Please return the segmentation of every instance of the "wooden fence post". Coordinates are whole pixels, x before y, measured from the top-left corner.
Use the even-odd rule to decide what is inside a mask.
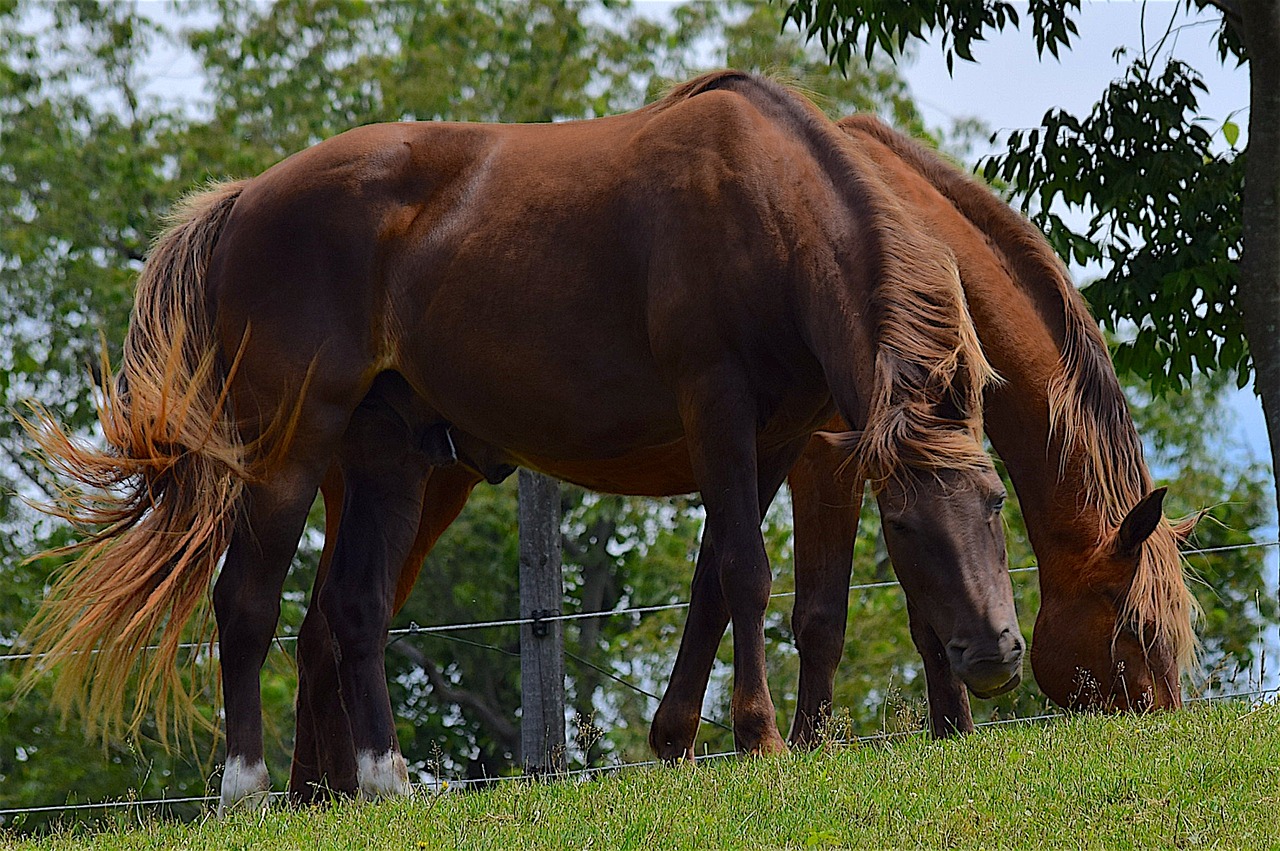
[[[535,774],[562,771],[565,767],[565,681],[563,650],[563,622],[539,620],[548,616],[560,614],[563,597],[561,538],[560,486],[556,480],[521,468],[518,483],[520,560],[519,569],[521,617],[533,617],[535,622],[520,625],[522,709],[521,759],[526,772]]]

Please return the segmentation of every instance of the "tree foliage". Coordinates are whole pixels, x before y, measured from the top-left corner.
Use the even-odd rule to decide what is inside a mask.
[[[1234,150],[1217,153],[1212,132],[1198,117],[1198,95],[1208,90],[1194,70],[1173,58],[1158,72],[1142,57],[1131,64],[1123,78],[1111,83],[1089,115],[1079,119],[1057,108],[1046,113],[1039,128],[1009,133],[1006,152],[984,162],[984,176],[1005,182],[1042,227],[1059,253],[1079,264],[1100,263],[1105,272],[1084,290],[1096,313],[1113,332],[1123,332],[1133,323],[1138,329],[1114,348],[1116,368],[1146,377],[1157,392],[1188,386],[1196,373],[1233,372],[1242,388],[1253,373],[1240,314],[1234,299],[1242,241],[1240,210],[1243,163]],[[1091,218],[1083,234],[1068,224],[1063,211],[1085,211]]]

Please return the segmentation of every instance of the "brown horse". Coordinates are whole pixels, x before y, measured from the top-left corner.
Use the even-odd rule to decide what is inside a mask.
[[[1181,702],[1179,670],[1194,650],[1189,598],[1175,546],[1190,526],[1173,527],[1159,515],[1164,489],[1152,489],[1139,441],[1102,339],[1061,263],[1037,230],[980,184],[872,116],[856,115],[840,122],[916,220],[955,251],[967,300],[986,353],[1004,380],[986,391],[984,424],[1016,487],[1040,567],[1042,602],[1031,656],[1038,683],[1062,707],[1172,708]],[[813,439],[789,474],[794,514],[797,593],[793,621],[801,662],[798,703],[790,738],[797,744],[813,743],[831,705],[835,672],[844,644],[849,579],[862,479],[840,469],[845,457],[825,440]],[[349,755],[326,630],[315,608],[307,615],[298,649],[300,684],[292,791],[308,798],[309,783],[348,776]],[[894,564],[905,590],[912,635],[925,663],[931,728],[936,736],[974,730],[967,693],[956,671],[964,656],[937,635],[922,611],[931,574],[895,556]],[[397,609],[406,599],[426,555],[463,506],[480,476],[462,466],[433,471],[417,539],[399,579]],[[653,471],[638,467],[630,480],[608,479],[609,490],[657,492]],[[336,468],[324,491],[331,534],[341,509],[341,477]],[[686,720],[703,691],[691,681],[683,710]],[[889,517],[884,534],[892,541],[897,531]],[[327,542],[318,585],[331,548]]]
[[[982,390],[991,375],[968,317],[951,253],[910,222],[854,146],[804,100],[774,83],[728,71],[698,78],[644,109],[607,119],[543,126],[398,124],[361,127],[296,154],[257,177],[196,196],[154,250],[142,273],[119,382],[104,389],[102,425],[113,449],[98,453],[73,443],[52,421],[37,432],[49,462],[90,485],[125,484],[127,489],[86,494],[65,512],[106,525],[90,540],[32,626],[33,642],[61,671],[57,694],[119,719],[125,680],[140,667],[143,690],[135,720],[153,692],[162,703],[181,687],[173,662],[185,621],[199,606],[225,550],[213,596],[224,688],[228,755],[222,801],[259,800],[270,785],[263,760],[259,673],[277,622],[281,587],[311,504],[331,464],[343,472],[342,510],[324,582],[313,607],[332,634],[337,680],[353,743],[354,788],[368,798],[407,790],[382,666],[399,573],[415,542],[434,470],[457,458],[493,475],[515,462],[597,487],[641,458],[654,470],[681,453],[685,490],[700,490],[708,517],[692,594],[706,620],[691,619],[655,735],[662,753],[683,756],[692,744],[698,716],[683,694],[701,679],[727,622],[735,623],[733,718],[737,747],[762,753],[783,749],[765,679],[763,620],[771,579],[759,526],[764,511],[814,430],[837,412],[858,431],[834,437],[860,473],[876,481],[883,512],[903,525],[894,555],[935,566],[967,604],[939,603],[938,638],[966,648],[959,674],[984,693],[1016,684],[1021,655],[999,520],[1002,487],[978,440]],[[138,664],[137,654],[158,632],[161,650]]]

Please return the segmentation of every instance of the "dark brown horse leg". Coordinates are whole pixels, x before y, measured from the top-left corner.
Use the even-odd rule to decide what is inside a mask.
[[[694,760],[694,745],[701,715],[702,702],[719,643],[730,622],[730,612],[721,589],[713,539],[708,530],[704,530],[691,588],[691,603],[675,664],[666,690],[651,724],[649,742],[654,753],[663,761]]]
[[[296,803],[312,803],[333,792],[354,794],[357,788],[355,756],[349,723],[339,693],[338,674],[330,628],[317,601],[332,562],[341,517],[345,484],[337,464],[329,469],[321,489],[325,507],[325,540],[309,606],[300,631],[297,647],[298,689],[296,712],[296,731],[289,785],[290,799]]]
[[[338,690],[338,674],[329,627],[315,602],[323,586],[336,542],[345,486],[339,466],[333,466],[323,488],[326,510],[326,538],[312,599],[298,643],[299,684],[296,739],[289,791],[293,800],[300,803],[312,802],[328,790],[353,794],[357,789],[355,751],[350,727]],[[398,575],[393,613],[403,606],[431,549],[460,513],[480,477],[461,465],[431,469],[425,490],[421,518],[412,548]]]
[[[970,709],[967,688],[953,671],[945,647],[924,618],[918,615],[908,597],[907,604],[911,635],[923,660],[926,679],[930,728],[934,737],[941,738],[975,731]]]
[[[316,603],[332,633],[341,697],[350,725],[356,763],[357,786],[361,795],[368,799],[409,793],[408,776],[395,731],[384,667],[386,637],[394,601],[396,577],[409,552],[418,528],[429,464],[417,449],[414,432],[394,409],[371,396],[354,413],[343,440],[341,462],[345,485],[342,513],[331,565]]]
[[[270,784],[263,756],[260,674],[278,620],[282,587],[320,478],[318,471],[309,484],[285,489],[264,485],[251,487],[247,516],[234,534],[213,593],[218,632],[226,718],[227,760],[223,775],[220,811],[246,800],[251,805],[264,804]],[[306,475],[280,477],[274,481],[307,482]]]
[[[793,509],[796,595],[792,621],[800,662],[799,688],[796,711],[789,739],[794,746],[811,747],[818,744],[832,707],[835,674],[843,652],[848,610],[848,588],[862,497],[862,481],[851,474],[837,473],[845,455],[824,440],[814,437],[788,475]]]
[[[710,494],[705,483],[727,475],[707,469],[704,478],[700,477],[708,517],[691,593],[689,614],[670,682],[651,726],[650,745],[661,760],[692,759],[702,700],[720,639],[731,618],[734,624],[734,688],[732,706],[735,746],[742,752],[775,753],[787,749],[776,727],[776,714],[768,689],[764,656],[763,619],[772,580],[760,532],[760,521],[804,442],[800,441],[760,462],[760,473],[753,486],[713,485]],[[732,470],[739,472],[753,467],[755,448],[752,444]],[[695,471],[699,469],[698,442],[690,442]],[[723,451],[727,443],[719,442],[716,451]],[[754,506],[746,501],[754,495]]]

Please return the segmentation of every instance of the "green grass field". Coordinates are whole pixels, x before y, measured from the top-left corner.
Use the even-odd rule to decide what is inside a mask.
[[[524,848],[674,848],[951,847],[998,848],[1083,847],[1195,847],[1280,848],[1280,706],[1226,703],[1149,717],[1082,717],[988,729],[959,741],[934,742],[918,735],[883,744],[833,748],[780,758],[719,760],[695,766],[630,769],[587,782],[505,783],[485,791],[420,795],[412,800],[369,805],[347,803],[295,812],[281,806],[264,813],[184,824],[130,815],[113,828],[92,832],[82,829],[11,843],[14,848],[181,849]]]

